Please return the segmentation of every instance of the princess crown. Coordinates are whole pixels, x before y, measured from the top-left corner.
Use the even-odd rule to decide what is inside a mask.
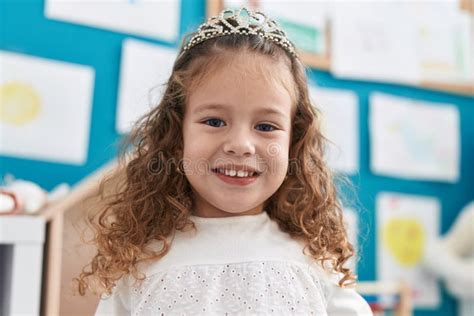
[[[209,39],[234,34],[238,34],[247,35],[251,34],[261,36],[277,44],[291,54],[296,57],[296,53],[293,44],[287,39],[286,34],[278,25],[275,21],[271,19],[261,12],[254,12],[244,7],[236,10],[228,9],[224,10],[217,16],[210,17],[206,22],[200,25],[197,32],[184,47],[182,51],[187,51],[196,45]]]

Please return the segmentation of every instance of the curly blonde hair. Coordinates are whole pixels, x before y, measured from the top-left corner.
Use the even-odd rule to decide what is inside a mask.
[[[343,216],[333,175],[324,162],[323,157],[326,140],[320,132],[319,113],[312,104],[309,97],[305,68],[299,60],[274,43],[256,35],[233,35],[210,39],[186,51],[181,48],[160,103],[138,121],[128,137],[124,139],[119,157],[119,171],[114,175],[104,178],[100,186],[100,193],[104,206],[88,218],[94,233],[92,241],[97,247],[96,255],[77,278],[79,294],[84,295],[87,289],[93,289],[92,284],[99,285],[103,293],[110,294],[117,281],[125,275],[132,275],[137,281],[145,278],[136,265],[141,261],[158,260],[166,255],[170,248],[169,238],[178,230],[183,231],[195,228],[189,217],[193,204],[192,191],[179,163],[183,153],[183,141],[182,130],[185,111],[186,97],[196,79],[205,75],[209,63],[222,53],[246,51],[251,53],[264,55],[287,64],[293,77],[296,100],[296,110],[293,116],[287,176],[279,188],[264,204],[263,208],[282,230],[305,243],[304,252],[325,267],[342,275],[338,285],[344,286],[355,281],[355,275],[343,265],[354,253],[353,246],[349,242],[343,222]],[[152,241],[161,241],[162,249],[148,247]],[[118,183],[111,192],[106,192],[111,183]]]

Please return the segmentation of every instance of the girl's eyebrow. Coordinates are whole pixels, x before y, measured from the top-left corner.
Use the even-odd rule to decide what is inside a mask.
[[[285,118],[288,115],[286,115],[281,111],[278,109],[271,107],[263,107],[256,111],[256,113],[267,114],[273,114],[283,117],[281,118]]]
[[[225,110],[225,108],[228,107],[221,104],[216,104],[212,103],[214,104],[205,104],[198,107],[198,108],[193,112],[197,114],[203,112],[207,110]],[[276,108],[272,107],[263,107],[254,112],[258,114],[275,114],[282,117],[286,117],[286,116],[283,112]]]
[[[225,107],[220,104],[205,104],[197,107],[194,112],[195,113],[197,114],[203,112],[207,110],[224,110]]]

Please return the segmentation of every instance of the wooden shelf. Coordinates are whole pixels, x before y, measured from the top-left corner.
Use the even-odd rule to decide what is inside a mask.
[[[64,198],[40,210],[39,214],[47,223],[46,245],[47,255],[45,262],[42,295],[42,310],[41,315],[73,315],[80,311],[80,315],[94,315],[99,298],[89,293],[83,297],[74,292],[72,279],[78,276],[84,266],[89,263],[95,254],[96,248],[92,245],[84,243],[82,239],[84,232],[87,238],[91,237],[89,228],[86,224],[86,217],[90,211],[95,210],[102,206],[100,198],[97,194],[101,180],[108,175],[117,173],[118,163],[114,160],[84,179],[74,186],[72,191]]]
[[[426,81],[422,81],[420,85],[420,86],[424,88],[436,90],[446,92],[471,96],[474,96],[474,83],[468,84],[453,84],[440,82]]]

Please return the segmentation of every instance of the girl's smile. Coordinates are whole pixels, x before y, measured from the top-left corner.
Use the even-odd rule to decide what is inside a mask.
[[[233,169],[228,169],[219,168],[211,170],[216,174],[219,179],[228,184],[233,185],[248,185],[256,181],[259,174],[255,171],[250,170],[252,169],[247,168],[236,171],[237,168]],[[249,171],[243,171],[247,169]]]

